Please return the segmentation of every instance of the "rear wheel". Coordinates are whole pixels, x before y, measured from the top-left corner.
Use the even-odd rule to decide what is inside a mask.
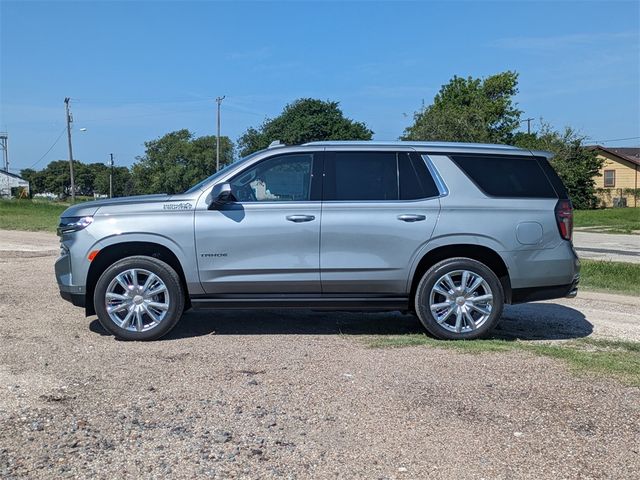
[[[499,321],[504,305],[504,295],[501,283],[493,271],[479,261],[461,257],[444,260],[431,267],[423,276],[418,286],[415,297],[415,309],[420,320],[429,333],[440,339],[473,339],[485,336]]]
[[[153,257],[135,256],[120,260],[103,272],[96,285],[94,296],[94,306],[100,322],[105,329],[122,340],[154,340],[168,333],[178,323],[184,308],[184,292],[178,275],[169,265]]]

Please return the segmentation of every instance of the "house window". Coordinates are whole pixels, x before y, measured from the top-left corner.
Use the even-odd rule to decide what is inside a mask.
[[[604,173],[604,187],[615,187],[615,170],[605,170]]]

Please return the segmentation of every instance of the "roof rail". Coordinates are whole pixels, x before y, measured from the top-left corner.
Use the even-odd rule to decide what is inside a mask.
[[[452,142],[398,141],[377,141],[317,141],[304,143],[303,146],[409,146],[429,148],[458,148],[481,149],[519,150],[519,148],[513,146],[501,144],[468,143],[466,142]]]
[[[279,140],[274,140],[269,144],[268,149],[284,147],[287,146]]]

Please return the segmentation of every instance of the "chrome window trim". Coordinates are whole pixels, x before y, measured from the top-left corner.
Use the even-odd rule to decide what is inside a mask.
[[[449,190],[444,180],[430,158],[427,153],[418,153],[426,164],[429,171],[433,178],[440,193],[439,197],[443,197],[449,195]]]

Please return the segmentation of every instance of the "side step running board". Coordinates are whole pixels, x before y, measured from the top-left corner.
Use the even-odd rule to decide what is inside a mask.
[[[296,297],[290,298],[279,296],[280,297],[242,298],[237,297],[231,298],[227,297],[223,298],[199,297],[191,298],[192,308],[197,309],[213,308],[224,309],[274,309],[289,308],[296,309],[357,310],[407,310],[409,306],[408,298],[404,297],[369,298],[365,297],[353,298],[336,297],[332,298],[322,297],[310,297],[306,298]]]

